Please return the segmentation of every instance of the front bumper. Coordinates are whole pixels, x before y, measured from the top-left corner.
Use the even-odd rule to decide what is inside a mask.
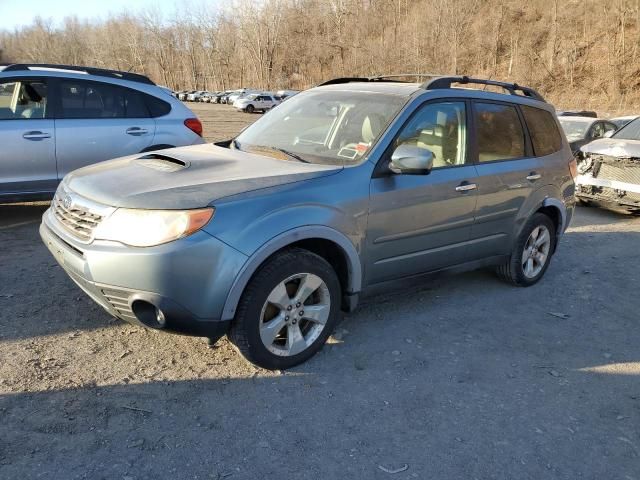
[[[579,175],[576,180],[576,197],[585,200],[593,201],[606,204],[636,209],[640,209],[640,185],[636,184],[603,178],[595,178],[590,175]]]
[[[111,314],[127,322],[177,333],[211,337],[219,337],[227,331],[230,322],[221,320],[223,307],[234,280],[246,260],[246,256],[207,233],[202,231],[183,239],[153,247],[142,248],[128,247],[112,242],[95,241],[88,245],[77,242],[59,226],[50,209],[46,211],[39,231],[43,241],[57,261],[74,281],[95,301]],[[155,310],[161,312],[162,322],[157,321]]]

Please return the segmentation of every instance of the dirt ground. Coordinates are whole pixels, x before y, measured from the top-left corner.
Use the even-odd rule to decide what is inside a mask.
[[[503,284],[490,272],[480,271],[445,278],[374,298],[346,317],[322,352],[309,362],[285,373],[258,370],[240,357],[224,338],[211,350],[203,339],[176,336],[134,327],[111,318],[80,291],[55,262],[38,238],[37,227],[46,205],[0,206],[0,479],[256,479],[640,479],[640,300],[636,289],[640,281],[640,219],[593,208],[580,208],[542,283],[524,290]],[[208,138],[222,138],[259,115],[238,114],[225,106],[195,106],[204,123]]]

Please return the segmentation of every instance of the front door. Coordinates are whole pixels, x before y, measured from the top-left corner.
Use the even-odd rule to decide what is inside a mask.
[[[440,269],[448,266],[465,263],[476,204],[476,171],[468,156],[467,104],[463,101],[438,101],[424,104],[407,122],[381,161],[385,163],[371,181],[370,190],[370,207],[367,237],[366,277],[369,284]],[[393,174],[386,168],[393,150],[404,143],[430,150],[434,157],[434,167],[428,175]]]
[[[145,104],[142,94],[133,90],[107,83],[81,80],[64,79],[59,81],[57,91],[58,104],[55,123],[56,135],[56,154],[60,178],[75,169],[101,161],[137,153],[152,145],[155,132],[155,124]]]
[[[0,79],[0,196],[13,194],[36,193],[51,193],[56,190],[57,182],[54,121],[50,119],[47,82],[41,79],[22,78]]]

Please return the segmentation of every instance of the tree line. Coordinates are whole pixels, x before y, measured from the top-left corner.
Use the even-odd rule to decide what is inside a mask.
[[[134,14],[127,11],[93,23],[69,16],[60,25],[37,16],[29,26],[11,31],[0,31],[0,61],[79,64],[139,72],[170,88],[220,90],[243,86],[270,89],[305,88],[332,77],[398,73],[468,74],[515,82],[534,87],[559,106],[566,108],[597,108],[612,111],[632,111],[640,105],[640,0],[463,0],[231,0],[215,11],[202,4],[179,9],[170,18],[153,9]]]

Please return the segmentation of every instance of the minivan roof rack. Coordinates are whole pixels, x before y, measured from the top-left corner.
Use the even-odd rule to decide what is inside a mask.
[[[17,63],[6,65],[2,72],[16,71],[37,70],[66,71],[85,73],[91,75],[109,77],[136,82],[155,85],[153,81],[144,75],[128,72],[91,67],[54,64],[38,64]]]
[[[422,78],[429,78],[440,77],[443,75],[437,74],[407,73],[405,74],[377,75],[365,77],[340,77],[328,80],[317,85],[317,86],[321,86],[359,82],[398,82],[397,78],[405,78],[409,77]]]
[[[518,95],[528,97],[545,103],[545,99],[534,89],[527,87],[521,86],[515,83],[510,83],[486,79],[481,79],[464,76],[443,76],[424,83],[421,87],[427,90],[442,89],[447,89],[452,88],[452,84],[474,84],[495,86],[503,88],[512,95]]]

